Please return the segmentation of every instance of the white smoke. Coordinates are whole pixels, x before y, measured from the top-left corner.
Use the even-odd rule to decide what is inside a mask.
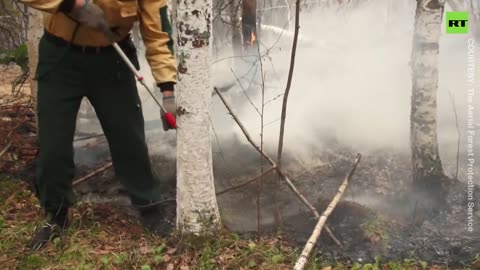
[[[411,69],[409,65],[412,45],[415,8],[415,2],[387,1],[377,0],[357,9],[341,13],[337,11],[305,10],[301,13],[300,32],[303,36],[297,50],[295,71],[288,106],[285,141],[285,149],[301,153],[307,153],[325,148],[333,141],[360,151],[373,151],[377,149],[390,149],[407,152],[410,148],[409,143],[411,82]],[[440,42],[439,87],[438,93],[439,139],[444,163],[451,164],[456,163],[457,135],[453,111],[449,96],[449,91],[455,96],[460,128],[466,131],[466,68],[468,35],[442,35]],[[264,59],[263,67],[266,80],[266,101],[284,92],[290,61],[291,35],[284,35]],[[252,73],[257,70],[255,81],[247,92],[258,109],[261,103],[260,67],[250,68],[253,63],[243,63],[240,69],[230,60],[219,60],[213,65],[216,86],[226,85],[236,80],[229,68],[234,67],[238,77],[253,69],[241,80],[245,88],[252,79]],[[260,117],[238,86],[227,94],[238,115],[258,142],[260,141]],[[275,149],[278,142],[279,121],[282,97],[266,105],[263,122],[270,123],[265,128],[265,142],[270,149]],[[215,97],[215,125],[227,136],[235,134],[244,141],[243,136]],[[263,34],[262,54],[278,40],[278,32]],[[231,48],[226,48],[218,54],[217,59],[224,59],[231,54]],[[255,59],[246,58],[251,62]]]
[[[409,122],[411,87],[411,70],[409,65],[413,33],[415,1],[389,1],[375,0],[362,7],[343,12],[323,10],[311,8],[302,10],[300,25],[301,38],[297,49],[295,71],[288,106],[285,140],[285,148],[301,156],[327,148],[330,143],[335,142],[359,151],[373,151],[377,149],[393,149],[397,151],[409,151]],[[466,131],[466,101],[467,35],[453,35],[441,34],[440,49],[438,104],[440,148],[443,160],[451,175],[456,159],[457,134],[454,115],[449,96],[450,91],[455,97],[460,129]],[[256,141],[260,141],[260,117],[237,83],[238,77],[252,102],[260,110],[261,92],[260,68],[255,51],[243,58],[233,57],[229,37],[215,36],[218,41],[212,62],[213,84],[220,87],[233,83],[237,84],[226,95],[240,118]],[[266,147],[273,150],[277,147],[282,99],[289,67],[292,33],[281,33],[282,25],[269,25],[264,22],[260,38],[265,80],[265,100],[270,102],[265,106],[264,121],[265,125],[264,136]],[[139,84],[139,91],[142,97],[145,119],[148,124],[157,125],[147,130],[151,153],[175,157],[175,131],[163,132],[159,120],[159,109]],[[230,144],[232,137],[238,137],[238,143],[247,143],[240,131],[216,96],[213,96],[212,123],[223,151],[234,151],[234,145]],[[142,49],[139,53],[143,74],[154,85],[147,63]],[[291,22],[287,29],[292,29],[293,19],[281,14],[274,21]],[[217,138],[212,138],[212,145],[218,150]],[[464,139],[460,151],[464,151]],[[480,50],[477,54],[480,60]]]

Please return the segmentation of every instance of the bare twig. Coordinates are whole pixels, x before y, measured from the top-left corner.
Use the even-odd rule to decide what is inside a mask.
[[[12,144],[12,143],[11,139],[8,143],[0,153],[0,157],[2,156],[8,151]]]
[[[292,85],[293,73],[295,69],[295,56],[297,52],[298,34],[300,27],[300,0],[296,0],[295,7],[295,31],[293,35],[293,39],[292,50],[290,60],[290,68],[288,72],[287,86],[285,87],[285,91],[283,95],[282,114],[280,124],[280,134],[278,139],[278,143],[277,162],[279,168],[281,168],[282,164],[283,143],[283,139],[285,131],[285,121],[287,113],[287,109],[288,95],[290,93],[290,89]],[[278,206],[277,192],[278,186],[278,179],[275,179],[273,189],[273,199],[275,207],[275,218],[279,224],[280,231],[282,227],[281,221],[282,217]]]
[[[232,109],[221,92],[214,86],[215,93],[216,92],[234,120],[240,128],[242,132],[247,139],[254,148],[271,164],[273,168],[275,168],[278,173],[287,184],[289,187],[300,199],[312,212],[316,219],[321,218],[318,212],[315,208],[303,195],[296,187],[286,174],[280,169],[278,167],[275,161],[269,156],[255,143],[243,124],[241,122]],[[327,232],[337,245],[342,246],[340,242],[333,234],[327,225],[326,228]]]
[[[460,142],[461,134],[458,121],[458,116],[455,103],[454,95],[449,91],[450,100],[453,110],[455,116],[457,133],[458,134],[457,143],[457,149],[456,164],[456,168],[455,179],[458,180],[459,162],[459,158],[460,152],[459,154],[460,148]]]
[[[289,93],[290,91],[293,78],[293,74],[295,66],[296,52],[298,40],[299,31],[300,25],[299,27],[300,5],[300,0],[296,0],[295,23],[295,29],[293,42],[291,54],[290,67],[285,92],[283,97],[283,101],[281,119],[279,140],[277,156],[277,164],[281,167],[283,149],[284,135],[284,131],[285,127],[287,106]]]
[[[153,206],[162,204],[170,202],[175,202],[176,200],[176,198],[169,198],[161,201],[157,201],[149,204],[143,205],[137,205],[133,204],[132,206],[133,206],[139,209],[142,208],[147,208]]]
[[[269,100],[270,101],[265,102],[265,105],[267,105],[272,102],[276,100],[284,95],[284,93],[283,93],[281,94],[280,94]]]
[[[303,270],[306,264],[312,250],[316,242],[319,237],[324,226],[328,218],[333,211],[340,200],[342,196],[345,191],[349,181],[353,175],[361,159],[361,155],[357,154],[351,170],[347,175],[342,183],[338,189],[337,193],[332,200],[326,209],[322,214],[317,223],[311,236],[307,242],[301,254],[294,267],[294,270]]]
[[[295,23],[295,28],[292,47],[290,65],[288,76],[287,83],[285,91],[283,95],[283,100],[281,118],[279,140],[277,156],[277,164],[281,169],[283,148],[284,137],[284,133],[286,118],[286,114],[288,98],[291,87],[295,65],[296,54],[299,32],[300,0],[296,0]],[[274,179],[274,187],[273,198],[275,206],[275,218],[281,223],[281,214],[280,213],[277,200],[276,191],[278,188],[278,179]],[[280,223],[280,229],[281,225]]]
[[[227,163],[222,148],[221,144],[213,122],[210,113],[209,115],[209,119],[212,129],[214,135],[219,149],[219,153],[225,165]],[[224,172],[222,172],[223,176],[226,177]]]
[[[237,76],[233,69],[231,69],[231,71],[236,79],[238,83],[239,84],[241,89],[249,102],[259,115],[260,117],[261,115],[261,114],[257,107],[253,104],[253,102],[246,92],[246,91],[242,83],[238,77]]]
[[[86,175],[74,181],[73,182],[73,186],[75,186],[86,181],[91,178],[100,173],[105,171],[113,166],[113,164],[114,163],[110,162],[105,165]]]
[[[79,138],[75,139],[74,142],[85,141],[83,140],[88,140],[96,138],[102,137],[105,135],[103,134],[95,134],[97,135],[92,135]]]
[[[276,168],[277,167],[275,162],[255,143],[243,124],[242,124],[238,118],[234,113],[232,109],[221,92],[218,88],[214,87],[214,89],[217,94],[220,98],[223,103],[238,125],[241,129],[247,139],[250,143],[257,151],[263,155],[272,166]]]
[[[265,75],[263,67],[263,62],[262,57],[260,51],[260,47],[257,42],[256,48],[258,52],[260,67],[260,74],[262,82],[261,89],[261,112],[260,117],[261,115],[260,128],[261,132],[260,133],[260,148],[263,153],[264,145],[264,120],[265,98]],[[258,206],[257,213],[257,222],[258,240],[260,240],[261,234],[261,209],[260,205],[261,199],[262,186],[264,174],[264,159],[261,153],[260,159],[261,165],[261,179],[258,183],[257,208]]]
[[[276,168],[271,168],[265,171],[259,175],[252,179],[240,184],[226,189],[222,191],[216,193],[217,196],[224,194],[233,190],[241,188],[248,185],[249,184],[255,182],[259,180],[263,180],[263,176],[274,170]]]

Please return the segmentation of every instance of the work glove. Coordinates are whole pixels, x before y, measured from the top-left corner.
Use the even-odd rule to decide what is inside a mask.
[[[176,108],[177,110],[176,104],[176,100],[175,96],[170,96],[166,97],[163,97],[163,106],[167,112],[168,112],[173,115],[176,119]],[[161,111],[161,117],[163,125],[164,130],[166,131],[170,129],[175,129],[172,127],[166,122],[165,117],[165,113],[161,108],[160,113]]]
[[[87,27],[92,28],[97,31],[105,34],[109,40],[113,41],[117,41],[120,37],[112,31],[107,20],[103,11],[99,6],[89,0],[85,0],[85,4],[81,7],[70,12],[69,15],[72,19],[76,20],[80,25]]]

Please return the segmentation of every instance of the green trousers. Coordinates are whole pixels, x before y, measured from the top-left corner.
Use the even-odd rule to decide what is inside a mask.
[[[37,160],[36,191],[42,206],[49,213],[54,213],[61,208],[71,207],[76,201],[72,187],[75,168],[73,142],[76,124],[76,118],[82,98],[87,97],[95,109],[108,142],[116,175],[128,192],[134,205],[147,205],[160,199],[160,183],[153,177],[145,137],[143,114],[134,76],[114,50],[88,53],[58,45],[43,36],[39,44],[39,60],[37,68],[38,92],[38,117],[40,152]],[[138,60],[133,47],[125,52],[138,67]]]

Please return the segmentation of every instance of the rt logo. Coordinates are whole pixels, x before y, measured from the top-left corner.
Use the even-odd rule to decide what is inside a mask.
[[[447,12],[446,15],[446,33],[451,34],[464,34],[468,33],[468,12]]]

